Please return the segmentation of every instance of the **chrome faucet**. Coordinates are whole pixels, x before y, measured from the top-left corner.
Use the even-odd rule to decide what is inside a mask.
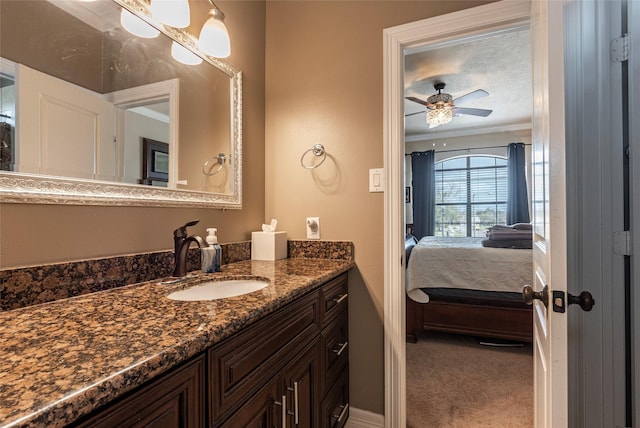
[[[182,277],[187,275],[187,255],[191,242],[196,242],[201,248],[207,245],[201,237],[196,235],[188,236],[187,233],[186,228],[197,224],[200,220],[194,220],[177,229],[173,232],[174,236],[174,268],[173,277]]]

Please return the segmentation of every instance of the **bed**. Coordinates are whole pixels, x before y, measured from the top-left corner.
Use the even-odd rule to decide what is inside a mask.
[[[429,236],[421,239],[415,246],[406,240],[407,259],[406,282],[407,293],[406,312],[406,327],[407,341],[416,343],[416,333],[422,330],[465,334],[488,338],[532,342],[532,308],[522,300],[521,292],[523,285],[532,283],[532,251],[528,249],[494,248],[482,247],[482,238],[446,238]]]

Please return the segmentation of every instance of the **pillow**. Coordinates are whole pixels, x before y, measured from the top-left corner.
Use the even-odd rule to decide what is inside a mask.
[[[406,264],[408,267],[408,263],[411,252],[413,248],[417,243],[418,241],[416,237],[408,233],[405,237],[405,248]]]

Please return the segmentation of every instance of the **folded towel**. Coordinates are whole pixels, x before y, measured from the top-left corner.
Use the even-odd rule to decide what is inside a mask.
[[[517,224],[513,224],[511,227],[518,230],[532,230],[532,224],[528,223],[516,223]]]
[[[508,240],[500,240],[482,239],[481,243],[483,247],[499,248],[520,249],[532,249],[532,239]]]
[[[532,230],[519,230],[511,229],[509,230],[494,230],[488,231],[486,235],[488,239],[497,240],[506,240],[531,239],[532,235]]]
[[[528,223],[516,223],[512,225],[507,225],[497,224],[493,226],[488,229],[489,231],[496,230],[532,230],[532,225]]]

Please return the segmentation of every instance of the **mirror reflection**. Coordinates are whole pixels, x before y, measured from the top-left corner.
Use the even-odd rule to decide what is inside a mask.
[[[238,100],[234,100],[234,75],[217,68],[134,15],[123,11],[119,4],[111,0],[84,2],[61,0],[12,1],[2,0],[0,18],[0,136],[1,152],[0,167],[2,171],[87,180],[92,180],[224,194],[235,194],[236,153],[234,129]],[[123,28],[123,22],[130,31],[135,24],[148,32],[142,38]],[[219,153],[225,154],[224,163],[217,163]]]

